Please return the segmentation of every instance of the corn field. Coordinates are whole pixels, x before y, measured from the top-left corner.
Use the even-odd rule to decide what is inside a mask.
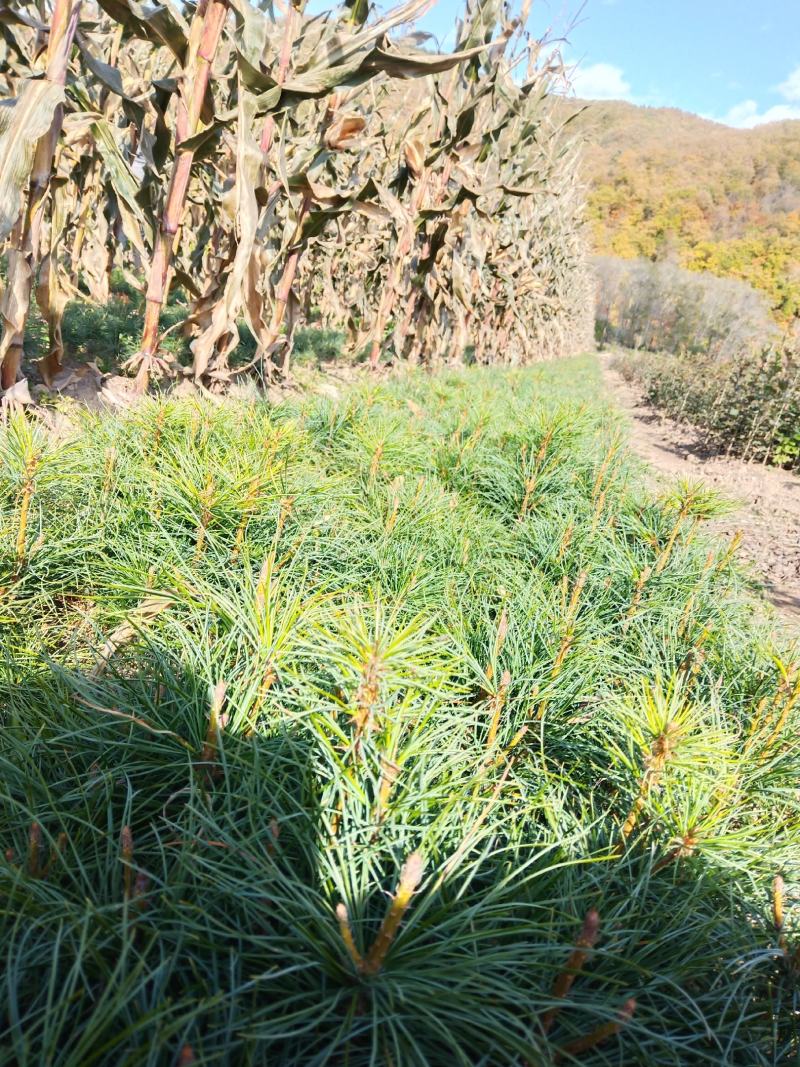
[[[288,373],[295,329],[303,321],[343,332],[348,350],[376,366],[385,361],[519,363],[575,352],[591,337],[591,287],[585,267],[575,143],[568,126],[550,107],[549,95],[564,74],[557,52],[527,31],[528,12],[490,0],[467,0],[451,54],[433,53],[413,27],[430,0],[411,0],[377,16],[363,0],[349,0],[334,12],[308,15],[301,0],[281,12],[243,0],[203,0],[183,5],[132,0],[33,0],[0,8],[0,231],[6,274],[1,300],[0,378],[8,390],[26,373],[25,330],[34,300],[48,328],[48,350],[36,369],[47,385],[64,362],[63,317],[69,301],[107,302],[114,269],[146,299],[140,346],[125,366],[143,392],[153,379],[180,371],[164,348],[162,313],[171,295],[186,302],[182,328],[190,339],[192,378],[217,391],[252,368],[268,379]],[[244,328],[255,340],[255,356],[248,364],[232,359]]]

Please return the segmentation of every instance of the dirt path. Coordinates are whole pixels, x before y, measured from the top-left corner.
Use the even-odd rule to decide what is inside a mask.
[[[800,633],[800,477],[784,471],[708,453],[697,431],[663,416],[644,401],[637,389],[610,367],[610,356],[602,355],[600,362],[607,389],[630,420],[630,443],[635,453],[653,468],[659,481],[681,477],[701,479],[728,497],[740,502],[740,508],[726,519],[712,524],[721,532],[743,531],[741,555],[752,563],[754,572],[763,584],[765,596],[772,602],[791,631]]]

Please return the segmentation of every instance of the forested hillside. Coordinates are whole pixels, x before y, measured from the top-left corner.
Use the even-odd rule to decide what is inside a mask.
[[[734,129],[675,109],[644,108],[623,102],[591,102],[576,120],[586,135],[585,174],[590,183],[589,212],[597,252],[629,258],[671,259],[690,269],[743,279],[767,293],[778,318],[785,323],[800,315],[800,121],[775,123],[749,130]]]

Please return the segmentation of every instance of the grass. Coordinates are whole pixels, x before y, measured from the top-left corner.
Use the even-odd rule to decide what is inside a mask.
[[[85,296],[67,302],[62,325],[65,364],[70,366],[93,361],[102,373],[119,373],[121,363],[134,354],[140,346],[144,313],[144,293],[135,288],[116,270],[111,278],[111,296],[105,303],[94,303]],[[292,361],[312,365],[342,357],[344,336],[337,331],[323,328],[317,323],[295,329],[293,337]],[[160,327],[164,335],[161,348],[179,368],[191,366],[190,339],[181,328],[187,316],[186,302],[174,293],[162,310]],[[47,354],[49,347],[47,324],[35,304],[28,319],[25,343],[27,361],[26,372],[38,380],[36,362]],[[230,356],[234,366],[252,362],[256,353],[256,343],[244,325],[240,323],[240,342]],[[0,277],[5,277],[5,266],[0,258]]]
[[[701,523],[723,505],[696,485],[679,485],[660,501],[645,494],[615,418],[603,407],[595,362],[585,359],[525,371],[461,371],[361,384],[335,400],[310,397],[287,406],[155,400],[120,418],[83,414],[74,431],[58,438],[15,418],[0,436],[0,586],[2,725],[0,742],[0,940],[0,1064],[334,1064],[338,1065],[773,1064],[797,1059],[798,682],[793,650],[777,647],[728,545],[705,539]]]

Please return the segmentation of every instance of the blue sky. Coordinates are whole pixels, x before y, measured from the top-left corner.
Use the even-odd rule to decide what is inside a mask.
[[[642,104],[679,107],[736,126],[749,126],[784,118],[800,118],[800,0],[587,0],[569,34],[565,57],[578,64],[574,78],[576,94],[590,98],[623,99]],[[579,7],[581,0],[532,0],[531,26],[537,34],[550,26],[558,36],[566,32]],[[446,47],[452,47],[453,28],[461,0],[440,0],[424,21],[425,28],[433,31]]]

